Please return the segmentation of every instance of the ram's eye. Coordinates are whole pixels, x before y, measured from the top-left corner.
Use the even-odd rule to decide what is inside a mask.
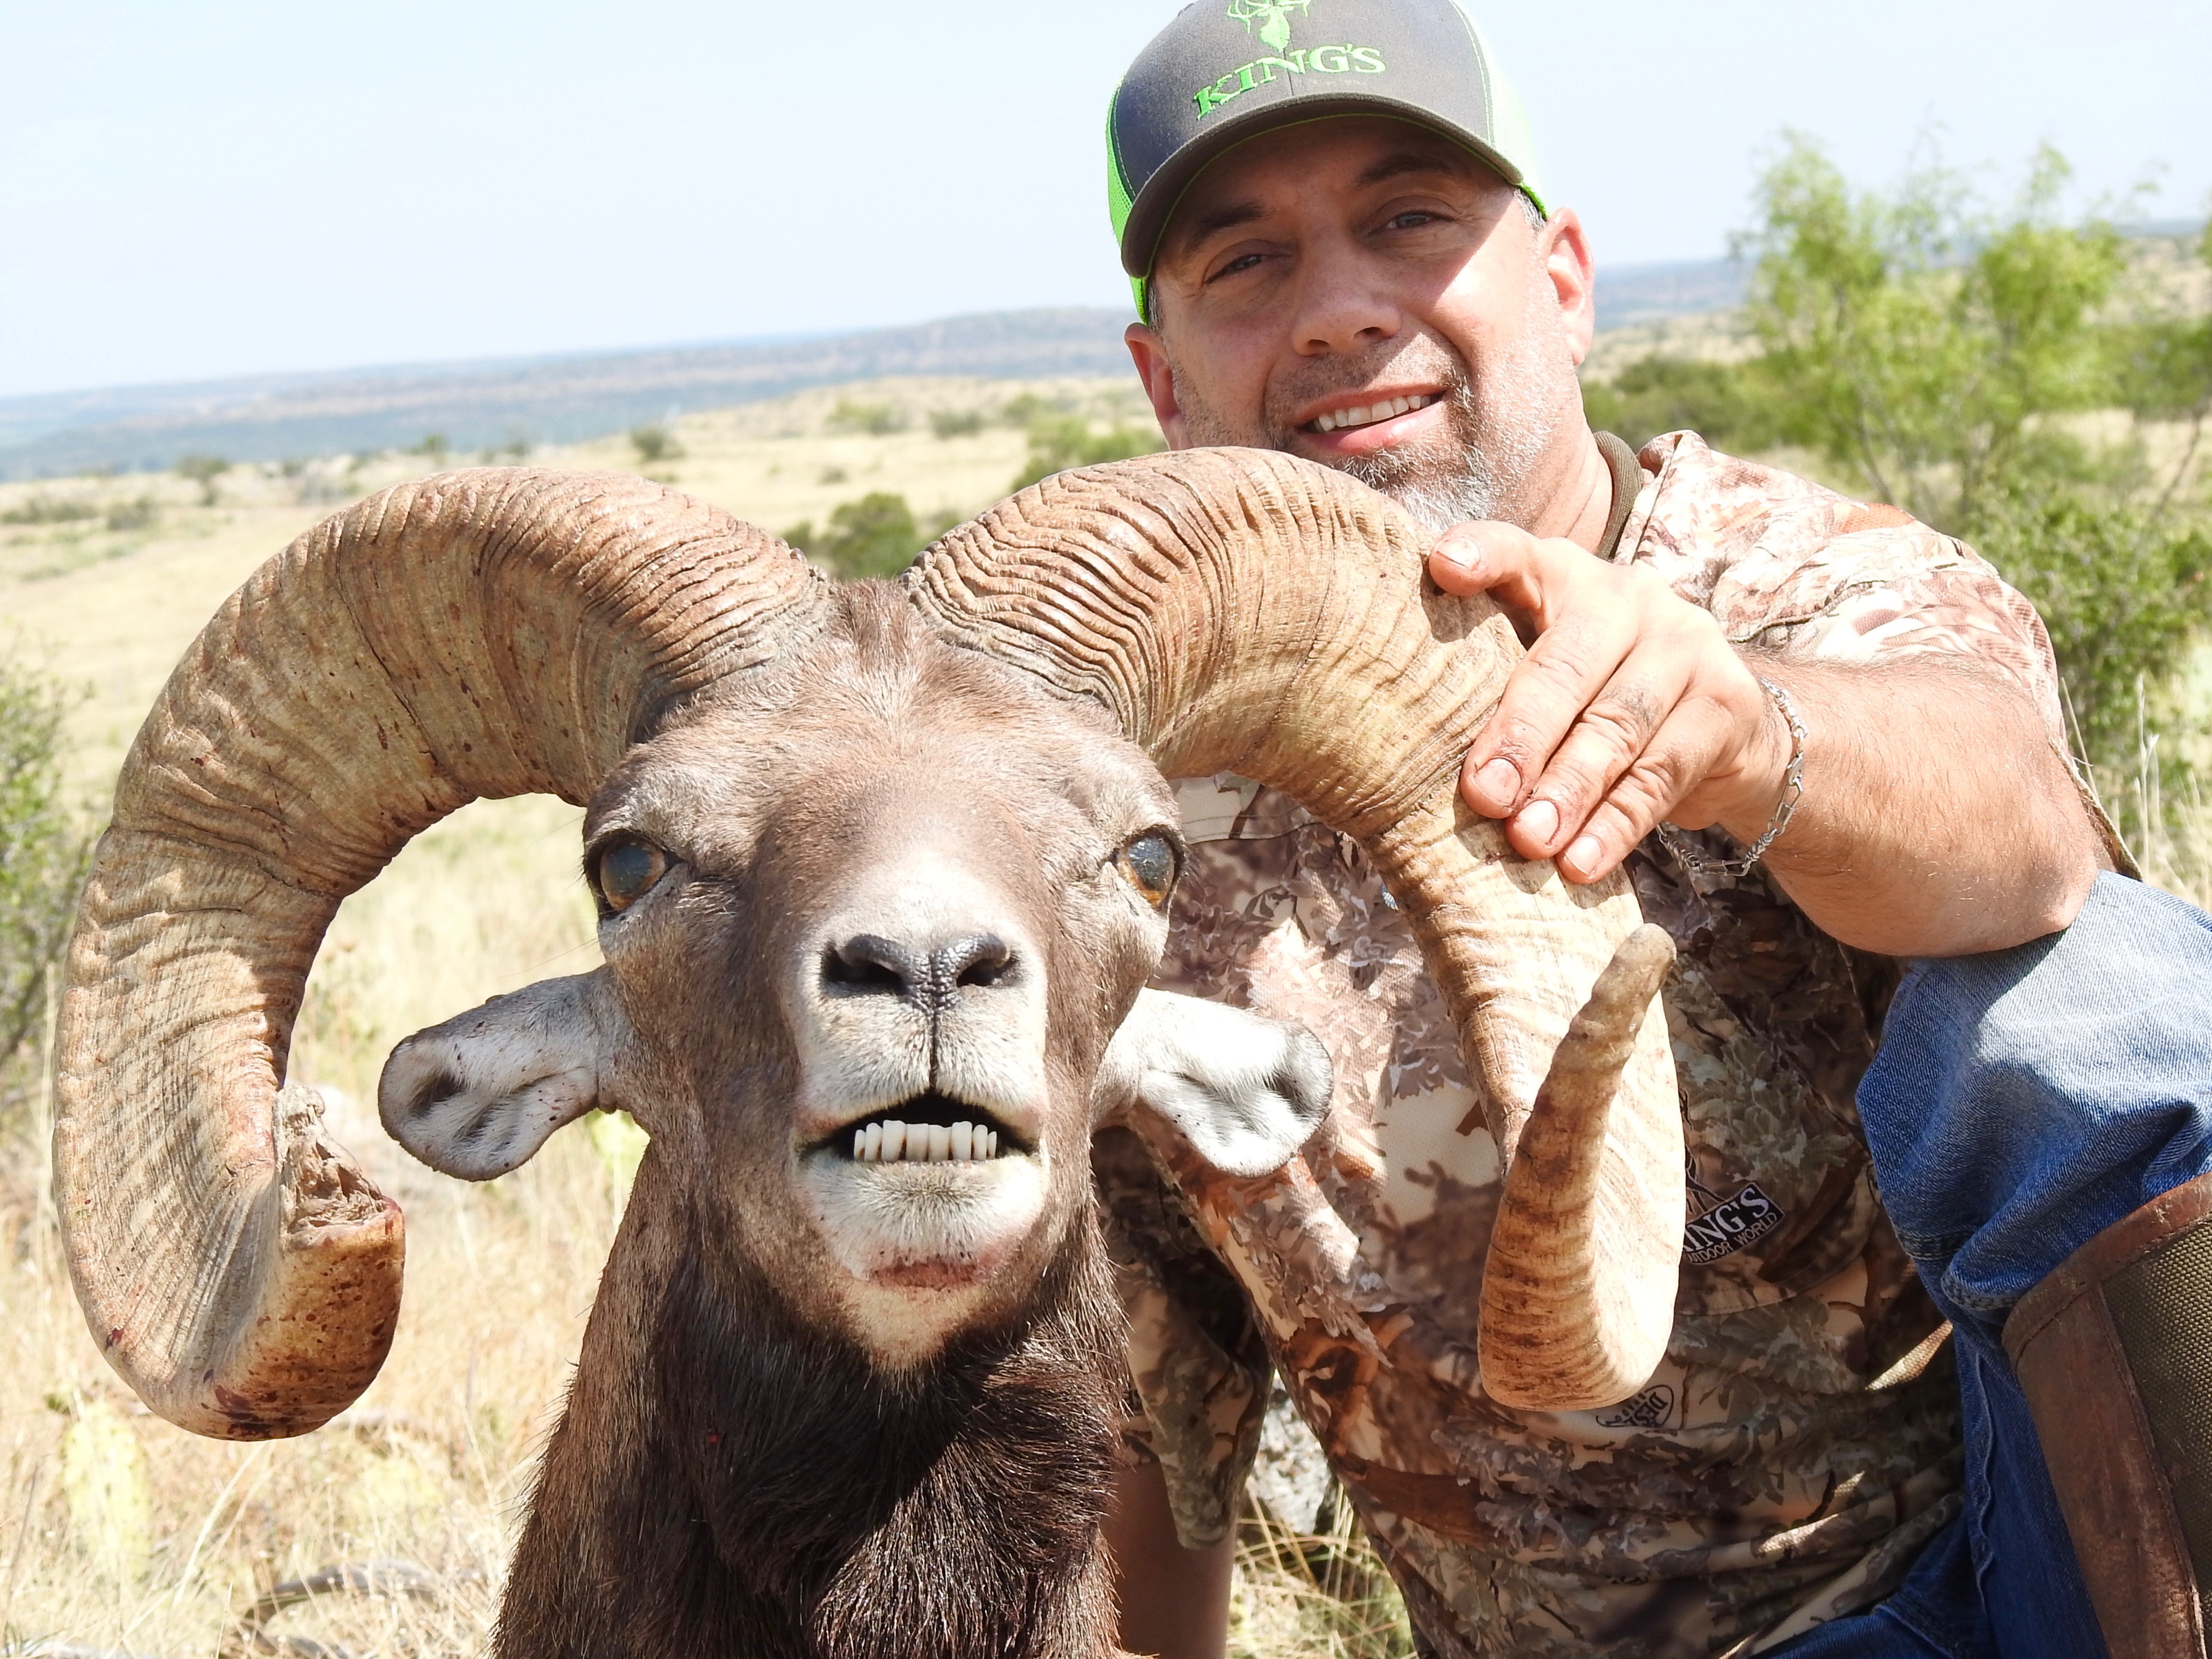
[[[599,851],[594,863],[594,882],[610,910],[623,911],[655,885],[668,869],[669,860],[660,849],[641,840],[624,838],[614,841]]]
[[[1133,838],[1115,854],[1115,866],[1150,905],[1157,908],[1165,904],[1177,876],[1177,854],[1169,838],[1157,832],[1148,832]]]

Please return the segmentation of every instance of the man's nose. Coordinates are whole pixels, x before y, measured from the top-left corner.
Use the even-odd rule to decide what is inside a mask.
[[[1404,312],[1373,267],[1373,256],[1358,246],[1331,239],[1319,241],[1304,250],[1293,313],[1293,339],[1300,354],[1312,356],[1356,351],[1397,337],[1404,326]]]
[[[890,995],[901,998],[933,1014],[957,1001],[963,988],[1003,983],[1018,967],[1015,951],[995,933],[975,931],[933,945],[869,933],[856,933],[831,946],[824,954],[822,968],[823,990],[827,996]]]

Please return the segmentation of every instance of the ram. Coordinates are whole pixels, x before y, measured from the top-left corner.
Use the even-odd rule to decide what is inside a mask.
[[[307,1432],[341,1410],[376,1374],[399,1310],[402,1216],[322,1130],[319,1103],[281,1079],[307,973],[334,909],[420,830],[472,799],[546,791],[587,805],[583,858],[601,913],[602,968],[499,999],[399,1045],[380,1091],[385,1126],[426,1163],[473,1180],[515,1168],[559,1126],[592,1107],[627,1109],[652,1132],[511,1570],[498,1642],[502,1655],[1097,1655],[1113,1648],[1100,1528],[1120,1348],[1088,1176],[1091,1136],[1109,1120],[1255,1176],[1288,1159],[1327,1106],[1327,1058],[1296,1029],[1150,992],[1181,849],[1165,777],[1233,770],[1281,786],[1368,849],[1415,921],[1480,1075],[1510,1170],[1484,1284],[1483,1366],[1500,1397],[1564,1406],[1632,1392],[1667,1333],[1680,1219],[1658,1198],[1681,1156],[1664,1035],[1646,1014],[1667,955],[1624,890],[1570,890],[1456,805],[1456,762],[1519,649],[1493,608],[1422,587],[1423,536],[1382,498],[1336,474],[1278,456],[1204,451],[1060,476],[947,536],[899,583],[829,584],[788,549],[702,504],[630,477],[481,470],[398,487],[310,531],[228,600],[174,673],[129,756],[71,948],[58,1047],[55,1183],[73,1279],[101,1351],[155,1412],[194,1431],[243,1439]]]

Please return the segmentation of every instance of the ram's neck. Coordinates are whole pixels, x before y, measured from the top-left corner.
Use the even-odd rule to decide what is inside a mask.
[[[890,1386],[854,1347],[806,1328],[759,1281],[709,1286],[694,1259],[649,1261],[645,1238],[692,1236],[641,1216],[642,1182],[602,1282],[564,1419],[549,1445],[538,1492],[511,1571],[496,1651],[504,1659],[574,1653],[843,1659],[887,1654],[947,1659],[980,1654],[1085,1659],[1115,1651],[1100,1522],[1109,1476],[1115,1322],[1094,1229],[1083,1228],[1023,1329],[991,1341],[971,1340],[901,1386]]]

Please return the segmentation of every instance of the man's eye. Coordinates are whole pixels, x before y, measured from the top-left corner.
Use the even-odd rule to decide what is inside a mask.
[[[1215,272],[1206,280],[1212,282],[1255,268],[1261,262],[1263,257],[1256,252],[1237,257]]]
[[[1177,873],[1177,855],[1172,844],[1164,835],[1148,831],[1128,842],[1115,855],[1115,866],[1146,902],[1156,908],[1164,904],[1173,887]]]
[[[1435,222],[1439,216],[1425,210],[1413,210],[1395,216],[1388,223],[1388,228],[1412,228]]]
[[[625,838],[614,841],[598,854],[594,867],[594,882],[610,909],[618,912],[624,910],[656,884],[668,868],[669,860],[660,849],[641,840]]]

